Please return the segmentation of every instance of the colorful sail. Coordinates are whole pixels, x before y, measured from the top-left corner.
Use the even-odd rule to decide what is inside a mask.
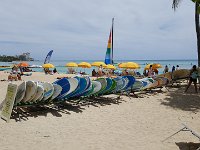
[[[53,50],[51,50],[47,55],[45,59],[44,64],[46,64],[50,62],[50,59],[53,52]]]
[[[105,60],[105,64],[112,64],[112,56],[111,51],[112,53],[111,48],[111,39],[112,33],[110,30],[110,33],[107,47],[106,55]]]
[[[111,28],[108,42],[106,54],[105,59],[105,64],[113,64],[113,31],[114,19],[113,17],[112,24],[112,28]]]

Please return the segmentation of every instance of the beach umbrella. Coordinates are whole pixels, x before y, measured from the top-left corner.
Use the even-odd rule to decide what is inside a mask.
[[[45,68],[54,68],[56,67],[52,64],[48,63],[49,64],[43,64],[42,67]]]
[[[158,63],[153,63],[155,64],[150,64],[146,65],[144,69],[147,70],[151,67],[149,66],[152,65],[152,69],[155,69],[162,68],[162,65]]]
[[[113,65],[109,64],[104,67],[106,69],[110,69],[115,70],[117,68]]]
[[[106,64],[103,62],[94,62],[90,65],[98,67],[101,65],[103,66],[101,67],[106,67]]]
[[[28,67],[30,65],[26,62],[22,62],[17,65],[20,67]]]
[[[78,67],[77,63],[73,62],[70,62],[65,65],[67,67]]]
[[[140,65],[134,62],[127,62],[125,63],[121,63],[117,66],[120,68],[132,69],[136,69],[140,68]]]
[[[78,67],[85,68],[91,68],[91,64],[87,62],[82,62],[78,64]]]

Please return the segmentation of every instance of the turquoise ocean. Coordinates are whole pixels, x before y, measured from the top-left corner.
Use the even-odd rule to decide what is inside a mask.
[[[116,67],[118,63],[125,62],[130,62],[130,61],[138,63],[141,67],[142,68],[136,70],[139,71],[142,75],[145,65],[151,63],[159,63],[164,67],[159,69],[159,74],[163,73],[163,71],[166,64],[169,68],[169,70],[170,72],[173,65],[176,67],[176,65],[179,65],[180,69],[188,69],[192,68],[193,65],[197,65],[197,60],[115,60],[114,62],[116,65]],[[65,64],[72,61],[78,63],[83,62],[83,61],[91,63],[95,61],[93,60],[75,60],[77,61],[71,60],[51,60],[50,63],[52,63],[56,68],[59,73],[66,73],[67,71],[67,67],[65,67]],[[98,69],[97,67],[93,67],[91,68],[85,68],[87,69],[79,68],[75,68],[75,71],[78,72],[83,71],[87,73],[87,74],[91,74],[93,68],[94,69]],[[44,60],[40,60],[36,61],[32,61],[28,62],[30,66],[31,65],[42,65],[44,62]],[[15,64],[20,63],[18,62],[0,62],[0,65],[10,65],[8,66]],[[33,70],[39,72],[43,72],[43,68],[33,68]],[[103,61],[101,60],[95,60],[98,61]],[[123,70],[121,69],[119,68],[119,70]]]

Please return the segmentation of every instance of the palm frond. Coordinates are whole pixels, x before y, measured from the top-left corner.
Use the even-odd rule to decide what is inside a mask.
[[[172,8],[173,8],[175,12],[176,8],[178,8],[179,4],[180,4],[181,0],[173,0]]]

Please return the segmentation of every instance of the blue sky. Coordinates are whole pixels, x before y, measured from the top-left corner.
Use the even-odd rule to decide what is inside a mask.
[[[194,19],[194,4],[189,0],[182,1],[178,10],[174,12],[171,7],[172,0],[157,0],[149,1],[127,0],[120,1],[112,0],[63,0],[36,0],[32,1],[22,0],[1,0],[0,5],[0,55],[17,55],[23,52],[31,52],[31,56],[37,59],[44,59],[51,49],[55,50],[51,59],[72,60],[88,60],[86,59],[94,60],[98,59],[103,60],[105,56],[112,17],[115,17],[114,34],[114,59],[144,60],[147,59],[197,59],[196,39]]]

